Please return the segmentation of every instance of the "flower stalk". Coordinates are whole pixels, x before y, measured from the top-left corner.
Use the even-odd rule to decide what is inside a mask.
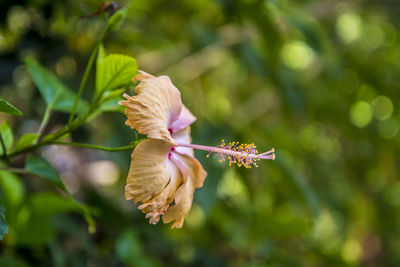
[[[110,29],[108,23],[106,27],[97,41],[89,59],[88,65],[87,65],[77,93],[68,121],[68,125],[72,124],[73,120],[79,100],[82,94],[88,78],[98,50],[101,43]]]

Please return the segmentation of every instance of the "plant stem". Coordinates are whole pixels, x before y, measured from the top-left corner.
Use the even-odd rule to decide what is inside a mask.
[[[69,117],[68,124],[69,125],[71,125],[80,98],[83,92],[83,90],[85,86],[91,69],[100,44],[109,30],[109,26],[107,25],[105,29],[97,41],[94,48],[92,52],[87,66],[86,67],[85,72],[83,77],[79,88]]]
[[[8,158],[31,151],[43,146],[52,144],[53,141],[62,136],[72,131],[73,127],[72,129],[67,127],[65,127],[59,131],[53,134],[53,135],[49,140],[41,141],[40,143],[34,144],[30,146],[23,148],[24,149],[14,151],[11,153],[6,157],[3,156],[3,158]]]
[[[0,134],[0,139],[3,150],[3,155],[0,157],[5,159],[34,150],[40,147],[53,144],[79,146],[113,152],[133,149],[140,140],[129,146],[115,148],[111,148],[87,144],[70,142],[71,143],[56,141],[59,137],[71,132],[80,126],[89,118],[99,105],[101,98],[103,92],[96,96],[87,114],[79,116],[74,120],[74,117],[79,100],[82,94],[97,53],[100,44],[103,40],[110,29],[108,24],[97,41],[92,52],[79,88],[69,117],[68,123],[65,127],[47,138],[46,137],[40,142],[24,148],[20,150],[14,151],[8,155],[6,151],[4,141]],[[49,119],[51,109],[47,108],[38,131],[39,135],[43,131]]]
[[[107,147],[89,144],[84,143],[72,142],[62,142],[58,141],[52,142],[52,144],[61,145],[73,146],[82,147],[98,150],[101,150],[111,152],[115,152],[122,151],[131,150],[142,140],[138,140],[134,143],[132,144],[127,146],[115,147]]]
[[[17,173],[29,173],[29,171],[25,170],[27,169],[19,168],[14,168],[4,167],[0,167],[0,171],[5,171]]]
[[[1,145],[3,152],[3,153],[2,157],[7,158],[7,150],[5,145],[4,140],[0,131],[0,139]]]
[[[44,115],[39,128],[37,132],[38,135],[40,136],[44,130],[47,125],[48,122],[50,117],[51,111],[51,109],[49,105],[46,108]]]

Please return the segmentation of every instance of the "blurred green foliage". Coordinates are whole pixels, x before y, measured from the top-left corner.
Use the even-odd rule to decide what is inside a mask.
[[[0,266],[50,265],[55,266],[178,266],[321,266],[398,266],[400,262],[400,183],[399,179],[400,115],[398,108],[400,60],[399,5],[393,1],[337,1],[209,0],[183,1],[140,0],[118,3],[128,7],[126,19],[119,30],[113,31],[104,39],[105,52],[134,56],[140,69],[150,73],[168,75],[181,91],[184,102],[198,118],[192,129],[193,143],[217,145],[221,139],[257,144],[261,152],[275,146],[277,159],[260,163],[260,168],[250,170],[224,166],[201,152],[196,153],[208,174],[204,187],[196,191],[194,204],[182,230],[171,230],[169,225],[150,225],[133,204],[124,200],[123,189],[130,161],[129,152],[108,153],[73,147],[43,147],[42,154],[53,166],[75,199],[38,177],[39,172],[21,173],[0,172],[1,201],[0,222],[4,221],[3,206],[9,231],[0,244]],[[30,75],[32,67],[41,68],[37,61],[50,70],[48,80],[55,74],[60,78],[54,84],[69,95],[77,92],[91,52],[106,23],[105,15],[79,19],[97,9],[103,2],[93,0],[63,1],[32,0],[28,1],[3,0],[0,12],[0,96],[25,114],[17,117],[1,113],[1,132],[17,140],[25,134],[36,132],[46,111],[46,103],[40,96],[45,92]],[[69,138],[73,141],[124,147],[138,138],[134,132],[124,125],[125,116],[114,112],[92,117],[89,123],[73,132]],[[53,111],[44,133],[52,133],[68,122],[68,113]],[[96,76],[91,72],[82,98],[88,99],[96,90]],[[97,232],[90,234],[81,212],[94,215]],[[25,137],[22,147],[35,144],[36,136]],[[13,166],[22,167],[26,159],[22,156],[13,159]],[[110,105],[100,107],[106,110],[115,110],[115,95]],[[10,106],[1,99],[1,108]],[[26,66],[24,60],[28,57],[32,58]],[[0,233],[6,232],[1,223]]]

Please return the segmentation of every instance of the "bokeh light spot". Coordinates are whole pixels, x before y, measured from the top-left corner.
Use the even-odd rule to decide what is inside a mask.
[[[333,252],[337,249],[340,244],[340,239],[339,228],[337,223],[334,217],[328,210],[324,209],[321,213],[316,220],[315,225],[313,232],[313,237],[320,245],[323,251],[328,254]]]
[[[356,126],[361,128],[366,126],[371,122],[372,116],[372,111],[371,107],[367,102],[363,101],[358,101],[352,105],[350,109],[350,118],[352,123]]]
[[[307,68],[313,60],[314,56],[313,50],[305,43],[301,41],[293,41],[286,44],[282,47],[281,56],[284,64],[288,67],[293,69],[300,70]]]
[[[71,77],[75,74],[76,68],[76,64],[75,60],[71,57],[64,56],[64,57],[57,61],[56,66],[56,70],[57,74],[63,77]]]
[[[225,172],[221,180],[218,185],[217,191],[217,195],[221,198],[227,198],[231,200],[235,204],[240,206],[245,205],[249,202],[248,190],[243,182],[241,178],[234,168],[228,168]]]
[[[107,160],[99,160],[101,161],[96,161],[92,162],[87,165],[86,172],[88,179],[92,182],[97,185],[104,186],[110,186],[116,183],[118,180],[120,173],[120,171],[118,167],[114,162]]]
[[[201,206],[198,205],[194,203],[188,216],[185,221],[185,223],[191,227],[196,228],[197,228],[203,225],[205,221],[205,214]]]
[[[223,88],[215,88],[214,90],[210,90],[206,95],[207,103],[209,108],[205,111],[207,116],[212,119],[219,119],[229,115],[232,111],[231,103],[227,97],[226,90]]]
[[[355,41],[360,38],[361,34],[361,30],[362,22],[360,16],[354,13],[345,13],[341,15],[340,15],[337,21],[336,26],[336,30],[339,37],[346,43],[351,43]]]
[[[304,148],[311,151],[316,149],[317,147],[317,139],[319,134],[317,129],[316,127],[312,125],[309,125],[303,129],[300,134],[301,142]]]
[[[7,21],[8,27],[12,33],[25,33],[28,29],[30,25],[31,19],[29,14],[27,10],[24,8],[20,6],[13,6],[9,11],[7,15]]]
[[[377,93],[375,88],[369,84],[363,83],[357,90],[356,95],[358,99],[362,99],[369,102],[373,101],[376,97]]]
[[[370,191],[376,193],[377,193],[383,190],[386,185],[387,181],[387,177],[385,173],[380,169],[378,168],[374,168],[368,172],[366,177],[367,179],[367,183]]]
[[[393,111],[393,105],[392,101],[387,97],[382,95],[377,97],[373,100],[372,105],[375,117],[380,120],[385,120],[389,118],[392,115]]]
[[[362,46],[368,50],[373,50],[379,47],[384,43],[385,39],[385,35],[383,31],[380,26],[373,24],[366,26],[363,32],[362,39],[362,43],[361,41]]]
[[[397,121],[395,119],[391,118],[391,119],[380,121],[378,125],[378,131],[381,136],[385,139],[391,139],[395,137],[398,134],[399,130],[399,125]]]
[[[386,189],[384,193],[384,197],[387,203],[392,206],[395,207],[400,207],[400,182],[396,182],[398,183],[393,184]]]
[[[349,94],[355,91],[359,85],[359,80],[358,76],[356,72],[350,69],[347,69],[343,71],[344,72],[340,75],[340,79],[339,82],[341,87],[344,92]]]
[[[342,248],[342,252],[341,253],[342,257],[346,262],[350,263],[354,263],[358,262],[361,258],[362,254],[362,249],[360,244],[357,240],[351,239],[345,242]]]

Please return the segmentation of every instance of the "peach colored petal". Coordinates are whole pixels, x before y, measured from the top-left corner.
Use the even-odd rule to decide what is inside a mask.
[[[168,155],[171,145],[163,140],[153,139],[149,139],[143,141],[137,145],[131,156],[132,159],[128,176],[125,188],[125,198],[128,200],[132,199],[136,203],[140,201],[142,204],[150,200],[161,193],[169,183],[171,179],[171,175],[175,170],[173,164],[168,159]]]
[[[166,187],[157,195],[150,200],[142,203],[138,208],[144,213],[146,214],[146,218],[149,218],[149,222],[152,224],[158,223],[160,216],[164,214],[174,199],[177,189],[182,182],[182,177],[181,173],[175,164],[171,164],[171,177],[170,181]]]
[[[171,206],[163,216],[163,222],[165,223],[174,222],[171,228],[182,228],[184,220],[188,214],[191,208],[193,199],[194,190],[202,186],[204,181],[207,174],[202,167],[198,160],[193,157],[186,155],[178,155],[177,153],[173,153],[171,159],[178,167],[182,173],[184,182],[178,189],[175,196],[175,205]]]
[[[178,132],[192,124],[192,123],[196,121],[197,118],[188,110],[184,104],[182,107],[182,110],[179,117],[176,121],[173,121],[171,125],[167,128],[169,128],[173,131],[171,132],[174,133]]]
[[[139,70],[137,75],[135,75],[132,79],[133,82],[138,81],[145,79],[151,78],[155,78],[156,77],[152,75],[141,70]],[[138,93],[139,93],[139,88],[136,88],[135,92]]]
[[[130,96],[124,93],[124,96],[127,100],[120,101],[120,104],[126,106],[125,113],[128,119],[127,118],[126,124],[132,128],[136,129],[140,134],[145,134],[150,138],[161,139],[169,142],[174,143],[170,135],[169,128],[172,123],[178,120],[181,115],[182,108],[182,104],[179,90],[175,87],[167,76],[154,77],[148,74],[140,73],[133,79],[140,80],[140,84],[136,87],[136,96]]]

